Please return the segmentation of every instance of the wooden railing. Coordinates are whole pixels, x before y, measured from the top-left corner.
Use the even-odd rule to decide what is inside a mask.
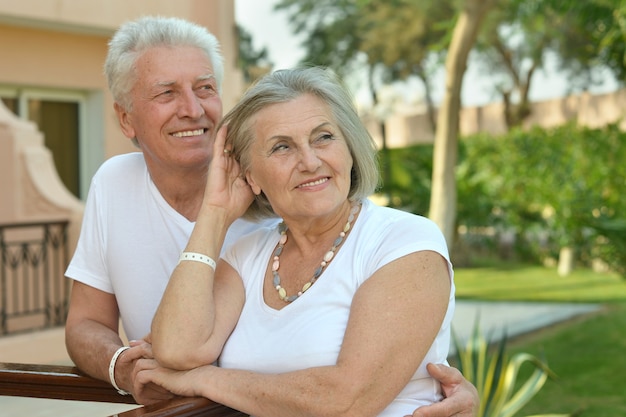
[[[69,366],[35,365],[12,363],[0,363],[0,396],[12,396],[66,400],[135,404],[133,397],[120,395],[108,383],[94,379],[80,372],[77,368]],[[221,417],[245,417],[245,414],[203,398],[178,398],[147,406],[142,406],[117,414],[118,417]]]

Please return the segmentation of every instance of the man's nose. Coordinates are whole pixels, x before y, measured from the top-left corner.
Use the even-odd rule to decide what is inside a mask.
[[[200,117],[204,114],[204,109],[201,104],[201,101],[192,90],[185,90],[181,95],[180,99],[179,110],[179,117],[187,117],[191,118],[196,119]]]

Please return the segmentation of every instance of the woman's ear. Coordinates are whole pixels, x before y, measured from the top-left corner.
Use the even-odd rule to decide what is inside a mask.
[[[253,179],[249,171],[247,171],[245,176],[248,184],[251,188],[254,194],[256,195],[260,195],[262,191],[262,190],[256,183]]]

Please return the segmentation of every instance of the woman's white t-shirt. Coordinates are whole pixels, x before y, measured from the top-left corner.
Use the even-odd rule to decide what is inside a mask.
[[[393,209],[377,206],[366,200],[351,231],[332,261],[312,287],[295,301],[279,310],[268,307],[263,300],[263,282],[267,265],[279,239],[277,227],[262,228],[239,240],[223,254],[223,258],[238,271],[244,283],[246,300],[239,322],[226,343],[219,361],[221,367],[243,369],[266,373],[281,373],[311,367],[335,364],[342,344],[350,312],[351,302],[360,285],[384,265],[410,253],[425,250],[434,251],[442,255],[448,262],[452,285],[446,314],[439,333],[423,361],[406,387],[381,415],[396,417],[411,414],[417,406],[439,401],[441,396],[439,383],[427,374],[426,363],[446,363],[450,342],[450,327],[454,309],[454,293],[453,274],[444,237],[436,225],[427,218]]]

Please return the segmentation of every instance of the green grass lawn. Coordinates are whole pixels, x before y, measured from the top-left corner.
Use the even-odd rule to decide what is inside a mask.
[[[586,270],[575,271],[571,276],[561,277],[552,269],[534,266],[510,265],[492,265],[477,268],[459,269],[454,273],[458,298],[498,300],[574,302],[600,302],[605,307],[599,312],[564,322],[518,338],[509,342],[510,352],[526,352],[544,358],[557,376],[558,380],[548,380],[541,390],[517,416],[553,413],[571,413],[583,417],[626,417],[626,281],[615,274],[596,273]],[[518,380],[529,376],[531,369],[523,367]]]
[[[576,270],[570,275],[566,277],[559,276],[555,268],[547,268],[540,266],[531,266],[509,263],[498,263],[490,265],[472,268],[464,268],[455,270],[455,283],[457,287],[457,298],[463,299],[537,301],[574,302],[595,302],[626,301],[626,280],[615,274],[594,272],[590,270]]]

